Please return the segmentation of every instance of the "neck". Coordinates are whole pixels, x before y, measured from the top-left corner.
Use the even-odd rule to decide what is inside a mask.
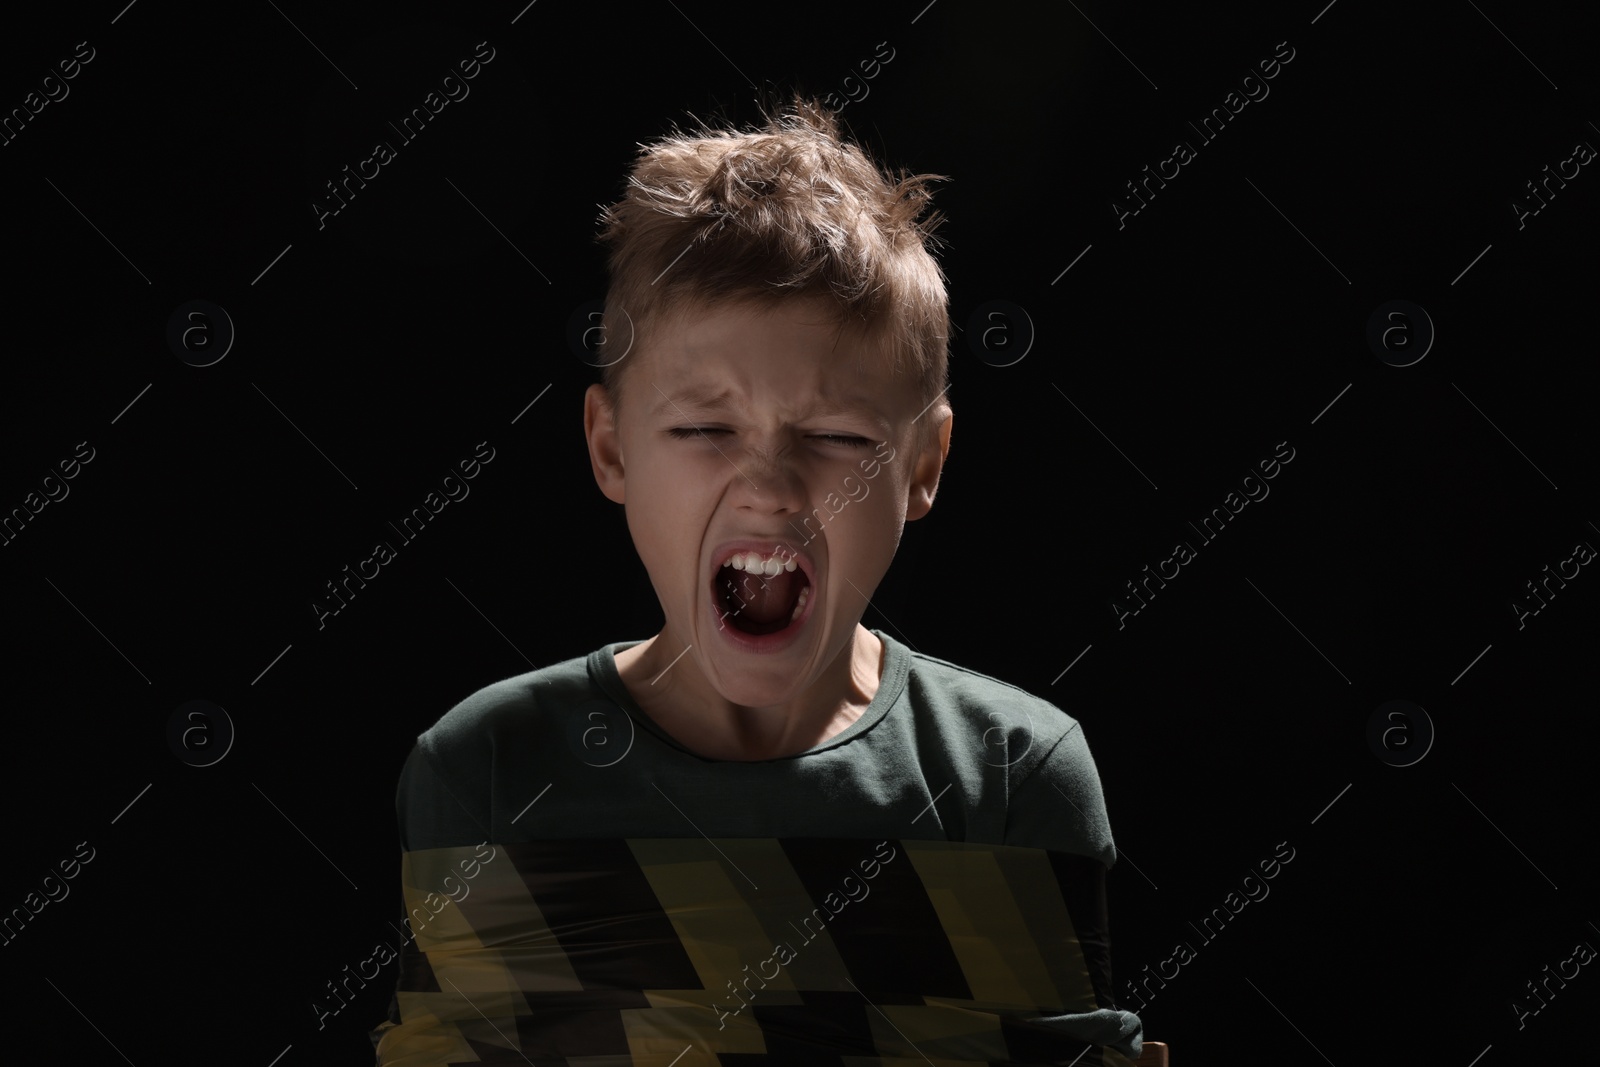
[[[792,693],[774,702],[751,705],[732,702],[706,677],[692,647],[688,652],[669,627],[653,638],[616,655],[617,669],[634,701],[659,727],[692,752],[708,758],[742,761],[770,760],[803,752],[844,731],[864,713],[877,692],[886,656],[882,641],[858,623],[836,653],[815,671],[798,675]]]

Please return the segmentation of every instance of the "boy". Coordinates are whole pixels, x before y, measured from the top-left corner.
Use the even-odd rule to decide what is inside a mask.
[[[905,522],[929,513],[949,445],[953,410],[944,397],[949,316],[943,275],[928,250],[936,219],[921,221],[931,174],[889,181],[818,105],[798,98],[761,130],[672,136],[642,150],[623,199],[602,214],[612,276],[604,313],[603,380],[587,392],[583,422],[596,482],[625,517],[666,619],[660,633],[491,684],[461,702],[416,741],[397,791],[410,935],[389,1020],[372,1033],[382,1063],[800,1063],[871,1063],[874,1055],[936,1058],[945,1063],[1125,1063],[1140,1050],[1140,1020],[1112,1006],[1103,885],[1115,854],[1095,765],[1076,722],[1043,699],[911,649],[859,621],[893,557]]]

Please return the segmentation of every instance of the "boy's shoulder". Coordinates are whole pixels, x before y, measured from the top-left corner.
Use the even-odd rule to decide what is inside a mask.
[[[920,761],[937,763],[952,782],[964,782],[967,793],[966,813],[1001,813],[1002,827],[982,827],[983,816],[973,814],[965,832],[999,835],[982,839],[1091,857],[1108,868],[1116,861],[1098,770],[1079,719],[1047,699],[989,674],[926,654],[911,653],[905,690],[919,734],[928,729],[937,733],[931,744],[916,737]]]
[[[592,653],[574,657],[486,684],[459,701],[418,737],[419,746],[433,753],[480,747],[492,749],[499,743],[511,743],[514,738],[525,738],[528,731],[564,724],[570,712],[598,695],[587,666]]]
[[[963,731],[978,731],[985,749],[998,758],[1003,752],[1032,751],[1036,756],[1048,751],[1057,742],[1080,727],[1079,721],[1056,704],[1021,687],[969,667],[920,652],[908,651],[909,668],[904,697],[926,717]]]
[[[1060,741],[1080,728],[1079,720],[1054,703],[1019,686],[957,663],[902,646],[898,651],[906,670],[902,685],[885,673],[884,682],[900,685],[895,702],[907,704],[913,712],[902,721],[917,732],[932,731],[950,755],[969,750],[991,764],[1006,764],[1015,772],[1028,771]],[[418,737],[418,746],[433,757],[490,757],[501,746],[526,751],[534,744],[581,744],[584,739],[566,736],[584,730],[598,711],[608,716],[619,713],[594,678],[592,660],[605,649],[570,658],[487,684],[460,700]],[[881,640],[894,640],[878,630]],[[605,647],[616,649],[627,642]]]
[[[966,666],[918,651],[908,651],[910,668],[908,681],[916,683],[917,692],[911,695],[916,699],[947,697],[966,711],[981,711],[994,706],[1036,711],[1042,716],[1068,726],[1075,725],[1077,720],[1056,704],[1015,684]]]

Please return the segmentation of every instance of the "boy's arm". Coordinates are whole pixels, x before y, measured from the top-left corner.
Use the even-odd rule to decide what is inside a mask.
[[[1037,763],[1011,786],[1004,843],[1070,853],[1097,860],[1107,870],[1117,859],[1099,773],[1080,725],[1074,722]]]
[[[376,1063],[382,1064],[384,1036],[402,1024],[399,1002],[399,992],[406,970],[415,963],[411,956],[417,952],[408,922],[404,922],[400,931],[404,936],[394,969],[394,988],[384,1021],[368,1032],[377,1057]],[[400,774],[395,797],[396,812],[402,856],[410,849],[407,812],[412,805],[412,798],[418,791],[418,780],[423,756],[418,745],[414,744]],[[405,896],[402,888],[401,897],[401,912],[405,913]]]
[[[489,840],[487,805],[479,805],[471,784],[448,784],[418,739],[402,768],[396,790],[396,813],[402,856],[417,847],[437,847],[443,842],[466,844],[453,839],[466,833],[480,841]],[[421,974],[427,967],[425,956],[416,946],[412,915],[405,914],[398,931],[405,935],[393,972],[395,985],[384,1021],[369,1032],[379,1065],[445,1063],[451,1045],[430,1032],[429,1019],[404,1020],[401,1004],[401,992],[416,985],[407,983],[406,976]],[[401,891],[402,914],[406,908],[405,892]],[[487,781],[481,783],[487,797]]]
[[[1080,725],[1075,723],[1011,790],[1004,844],[1049,850],[1094,993],[1095,1009],[1072,1018],[1084,1037],[1137,1057],[1142,1039],[1142,1024],[1135,1014],[1117,1008],[1114,996],[1105,874],[1117,858],[1098,771]]]

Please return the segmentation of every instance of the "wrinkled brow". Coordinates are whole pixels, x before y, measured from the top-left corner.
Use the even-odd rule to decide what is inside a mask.
[[[657,393],[658,401],[653,411],[658,414],[678,412],[704,414],[729,410],[737,406],[733,392],[727,389],[687,387],[669,395]],[[829,395],[820,398],[808,412],[811,416],[825,417],[863,415],[887,429],[889,423],[872,399],[866,396],[839,396]]]

